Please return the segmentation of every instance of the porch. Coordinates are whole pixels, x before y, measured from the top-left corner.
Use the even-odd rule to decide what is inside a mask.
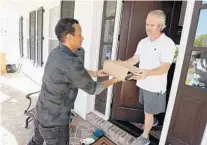
[[[1,89],[0,96],[1,96],[0,100],[1,106],[1,124],[0,129],[1,141],[2,145],[26,145],[31,138],[33,134],[33,124],[34,123],[30,122],[28,128],[25,128],[25,123],[26,117],[24,111],[28,106],[28,100],[24,97],[30,92],[34,92],[40,89],[40,86],[24,74],[20,73],[15,73],[11,74],[5,74],[0,77],[0,82]],[[80,145],[80,139],[85,139],[83,138],[91,137],[93,132],[95,128],[100,128],[104,130],[105,136],[112,140],[115,143],[119,145],[129,145],[134,139],[134,137],[118,127],[114,125],[108,121],[105,121],[94,113],[89,113],[87,116],[86,120],[85,120],[77,114],[73,117],[72,126],[70,130],[70,145]],[[38,96],[36,95],[31,96],[32,100],[32,107],[34,107]]]

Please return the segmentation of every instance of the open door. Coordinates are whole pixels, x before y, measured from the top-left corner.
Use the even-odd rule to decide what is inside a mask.
[[[176,27],[170,26],[174,23],[178,23],[179,20],[180,8],[176,11],[174,10],[176,7],[181,7],[182,2],[166,1],[124,1],[123,4],[122,20],[121,24],[119,46],[118,59],[125,60],[133,56],[136,50],[137,45],[139,41],[147,36],[145,30],[145,22],[148,12],[152,10],[159,9],[163,10],[167,16],[166,23],[167,26],[165,30],[166,35],[170,36],[177,36],[173,33],[176,33]],[[113,99],[111,119],[114,120],[118,120],[143,123],[144,122],[144,118],[143,105],[139,104],[138,98],[139,90],[136,86],[136,81],[128,81],[126,82],[119,83],[114,86],[113,95]]]
[[[207,128],[207,67],[207,31],[206,27],[207,9],[207,2],[196,1],[194,7],[193,16],[190,24],[190,30],[188,38],[187,46],[184,58],[184,62],[182,68],[182,70],[177,92],[175,105],[173,109],[173,112],[167,139],[167,145],[171,144],[172,145],[200,145],[204,132],[205,128]]]

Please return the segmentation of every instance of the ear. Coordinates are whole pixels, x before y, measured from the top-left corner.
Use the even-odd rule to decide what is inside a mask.
[[[72,37],[72,36],[69,32],[66,36],[66,39],[70,40]]]
[[[163,31],[163,25],[161,23],[159,26],[160,31]]]

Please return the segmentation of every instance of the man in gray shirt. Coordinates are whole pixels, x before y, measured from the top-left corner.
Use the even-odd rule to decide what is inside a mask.
[[[87,71],[84,67],[83,60],[75,53],[80,49],[83,38],[80,25],[78,21],[74,19],[70,18],[63,18],[57,23],[55,30],[57,37],[61,44],[57,48],[53,49],[49,55],[45,68],[44,73],[42,80],[42,85],[41,90],[36,106],[34,110],[34,134],[28,145],[42,145],[45,140],[47,145],[69,145],[69,127],[68,127],[70,116],[70,111],[73,106],[79,89],[81,89],[86,92],[90,94],[97,94],[101,93],[104,89],[113,84],[120,81],[116,78],[102,82],[95,82],[91,77],[107,76],[102,70],[95,72],[91,71]]]

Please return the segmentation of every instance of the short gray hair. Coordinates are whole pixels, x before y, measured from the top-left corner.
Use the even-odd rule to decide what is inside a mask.
[[[159,19],[161,26],[161,32],[166,26],[165,21],[166,23],[166,17],[165,13],[161,10],[152,10],[154,11],[150,11],[148,14],[148,15],[152,15],[157,17]]]

